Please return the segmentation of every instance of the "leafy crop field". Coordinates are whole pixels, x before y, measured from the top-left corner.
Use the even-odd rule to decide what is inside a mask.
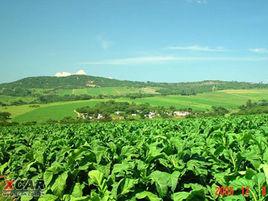
[[[39,200],[123,200],[177,201],[188,200],[198,201],[207,200],[267,200],[268,196],[262,194],[262,187],[268,185],[268,115],[257,115],[253,116],[246,116],[197,119],[186,119],[179,121],[162,120],[113,123],[99,123],[64,125],[45,125],[10,127],[0,127],[0,173],[10,178],[21,178],[44,179],[46,188],[44,193]],[[225,196],[217,196],[217,187],[233,187],[233,195]],[[244,197],[241,193],[242,186],[249,188],[248,197]],[[31,200],[30,197],[23,197],[24,200]]]

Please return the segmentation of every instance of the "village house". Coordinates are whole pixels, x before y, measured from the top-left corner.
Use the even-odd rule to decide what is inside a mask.
[[[103,119],[105,117],[101,114],[98,114],[97,117],[97,119]]]
[[[149,112],[149,114],[145,115],[147,117],[151,119],[156,117],[157,115],[157,113],[153,112]]]
[[[173,114],[173,116],[180,117],[184,117],[190,115],[191,113],[187,111],[174,111]]]

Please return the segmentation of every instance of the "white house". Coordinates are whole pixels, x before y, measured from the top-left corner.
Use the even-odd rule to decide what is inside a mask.
[[[187,111],[174,111],[173,114],[173,116],[182,117],[184,117],[190,115],[191,113]]]
[[[151,119],[157,116],[158,115],[154,112],[148,112],[150,113],[146,116]]]
[[[104,118],[102,114],[98,114],[97,119],[103,119]]]

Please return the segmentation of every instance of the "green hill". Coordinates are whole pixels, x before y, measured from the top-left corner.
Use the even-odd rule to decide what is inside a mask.
[[[120,88],[124,87],[141,88],[142,86],[146,86],[146,83],[141,82],[129,81],[125,81],[119,80],[100,77],[91,76],[83,75],[70,75],[72,76],[62,77],[49,76],[31,77],[26,78],[13,82],[0,84],[0,96],[23,97],[34,97],[38,99],[38,97],[43,96],[51,95],[56,96],[66,96],[71,95],[75,96],[82,95],[90,95],[94,96],[99,95],[105,95],[100,89],[104,89],[113,87]],[[125,89],[119,89],[119,96],[121,91],[125,91]],[[79,97],[76,99],[84,99]],[[85,97],[86,99],[91,98],[89,97]],[[76,100],[74,98],[70,100]],[[92,92],[89,90],[93,89]],[[132,91],[131,89],[127,91]],[[56,98],[60,100],[62,99]]]
[[[100,87],[108,87],[129,86],[127,85],[136,86],[140,86],[145,84],[142,82],[115,80],[117,79],[111,79],[102,77],[98,77],[85,75],[72,75],[70,76],[62,77],[48,76],[30,77],[19,80],[14,82],[8,83],[0,84],[0,88],[10,88],[21,87],[26,89],[39,88],[45,89],[58,88],[76,88],[91,87],[95,86]]]
[[[96,87],[120,87],[124,86],[137,87],[143,86],[166,87],[193,87],[201,86],[203,87],[210,86],[236,88],[242,88],[240,89],[259,87],[268,87],[268,84],[256,83],[243,82],[229,81],[209,80],[194,82],[181,82],[175,83],[153,82],[144,82],[123,80],[113,79],[102,77],[93,76],[85,75],[71,75],[66,77],[44,76],[30,77],[21,79],[13,82],[0,84],[0,89],[7,88],[15,88],[20,87],[26,89],[39,88],[43,89],[60,88],[71,88]]]
[[[22,89],[26,90],[39,89],[75,89],[82,88],[105,87],[157,87],[164,93],[169,91],[178,90],[190,90],[190,89],[199,91],[203,90],[208,91],[214,90],[233,89],[241,89],[264,88],[268,88],[268,84],[256,83],[239,82],[231,81],[232,82],[225,81],[211,80],[196,82],[165,83],[151,82],[143,82],[122,80],[112,79],[101,77],[92,76],[86,75],[70,75],[72,76],[62,77],[48,76],[30,77],[8,83],[4,83],[0,84],[0,93],[3,95],[10,95],[11,91],[15,92]],[[15,93],[12,95],[16,95]]]
[[[96,103],[101,101],[110,100],[134,102],[138,104],[148,103],[154,106],[161,106],[168,107],[173,106],[178,109],[191,108],[196,111],[201,111],[208,110],[213,106],[222,106],[231,110],[235,110],[249,99],[256,101],[264,99],[268,100],[268,85],[260,83],[232,82],[213,80],[194,82],[168,83],[144,82],[127,81],[98,77],[82,75],[74,75],[66,77],[58,77],[46,76],[25,78],[14,82],[0,84],[0,111],[10,112],[14,120],[21,122],[34,120],[43,121],[50,119],[60,119],[67,116],[74,116],[74,109]]]
[[[144,82],[121,80],[85,75],[72,75],[66,77],[44,76],[26,78],[13,82],[0,84],[0,103],[3,105],[20,105],[30,103],[34,104],[37,103],[44,103],[64,101],[86,100],[98,98],[113,98],[126,97],[135,99],[136,98],[142,98],[150,96],[163,95],[181,95],[186,96],[209,92],[213,92],[221,90],[242,89],[263,89],[268,88],[268,84],[228,81],[210,80],[195,82],[166,83],[148,82]]]

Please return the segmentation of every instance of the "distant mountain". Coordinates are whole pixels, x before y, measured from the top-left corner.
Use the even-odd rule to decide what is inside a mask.
[[[26,78],[13,82],[0,84],[0,95],[19,96],[31,96],[36,95],[36,92],[41,91],[41,95],[45,91],[51,90],[66,89],[92,88],[113,87],[124,87],[141,88],[148,87],[153,88],[159,94],[167,95],[170,94],[193,95],[199,93],[219,90],[228,89],[241,89],[264,88],[268,88],[268,84],[257,83],[237,82],[233,81],[229,82],[227,81],[211,80],[196,82],[167,83],[147,82],[143,82],[122,80],[112,79],[101,77],[92,76],[84,75],[69,75],[71,76],[63,77],[48,76],[30,77]]]

